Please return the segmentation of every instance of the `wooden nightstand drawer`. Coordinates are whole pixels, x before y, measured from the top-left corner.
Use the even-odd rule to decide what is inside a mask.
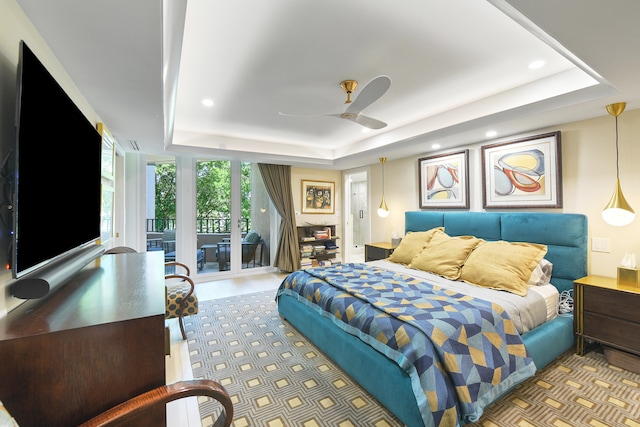
[[[574,319],[574,328],[576,335],[576,352],[581,355],[586,351],[586,344],[602,344],[632,353],[636,355],[640,355],[640,300],[640,288],[617,283],[616,278],[592,275],[583,277],[574,281],[574,300],[575,304]]]
[[[608,345],[630,352],[640,355],[640,324],[585,311],[583,314],[583,336]]]
[[[385,259],[389,257],[394,251],[395,247],[388,243],[384,242],[379,242],[375,243],[365,244],[365,261],[369,261]]]
[[[620,319],[631,322],[640,323],[640,294],[630,293],[589,286],[585,286],[583,292],[583,308],[584,312],[597,313],[603,315]]]

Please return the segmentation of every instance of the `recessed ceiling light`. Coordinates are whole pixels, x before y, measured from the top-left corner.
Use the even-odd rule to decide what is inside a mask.
[[[435,143],[433,144],[432,144],[431,148],[436,149],[440,148],[442,146],[439,144]]]
[[[493,130],[489,131],[488,130],[485,134],[486,137],[495,137],[497,134],[497,132]]]
[[[528,66],[529,69],[539,69],[543,67],[546,63],[544,60],[538,60],[531,62]]]
[[[208,99],[202,99],[202,104],[205,106],[210,107],[214,106],[214,101],[211,99],[206,98]]]

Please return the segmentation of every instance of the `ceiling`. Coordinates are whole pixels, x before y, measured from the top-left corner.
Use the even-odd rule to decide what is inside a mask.
[[[393,159],[516,135],[575,121],[606,115],[605,105],[626,100],[628,109],[640,108],[640,25],[640,3],[636,0],[536,0],[410,0],[382,1],[200,0],[109,0],[55,0],[16,0],[125,151],[139,151],[157,156],[191,152],[203,156],[347,170],[376,162],[381,155]],[[344,112],[346,95],[338,84],[349,78],[359,82],[351,98],[356,99],[368,82],[381,74],[391,78],[390,89],[361,113],[387,123],[385,128],[364,133],[362,125],[325,114]],[[534,60],[545,60],[546,66],[532,70],[527,67]],[[215,101],[211,108],[201,104],[205,97]],[[490,129],[498,133],[491,138],[484,135]],[[285,116],[278,113],[298,114],[304,117]]]

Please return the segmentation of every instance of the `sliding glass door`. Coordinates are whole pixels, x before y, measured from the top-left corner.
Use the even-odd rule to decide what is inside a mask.
[[[271,214],[272,210],[257,164],[238,161],[203,159],[192,159],[154,158],[148,160],[147,199],[147,251],[164,250],[166,260],[176,260],[186,262],[194,267],[194,271],[201,277],[223,275],[227,276],[244,274],[270,265]]]
[[[270,204],[257,165],[247,162],[220,160],[209,160],[201,159],[196,162],[196,204],[197,216],[196,223],[198,263],[198,274],[226,274],[237,275],[246,270],[269,266],[270,216]]]

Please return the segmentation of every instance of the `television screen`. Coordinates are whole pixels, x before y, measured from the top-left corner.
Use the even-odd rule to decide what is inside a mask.
[[[14,221],[13,274],[17,278],[100,237],[101,179],[101,136],[25,43],[21,40],[18,73],[17,110],[16,183]]]

